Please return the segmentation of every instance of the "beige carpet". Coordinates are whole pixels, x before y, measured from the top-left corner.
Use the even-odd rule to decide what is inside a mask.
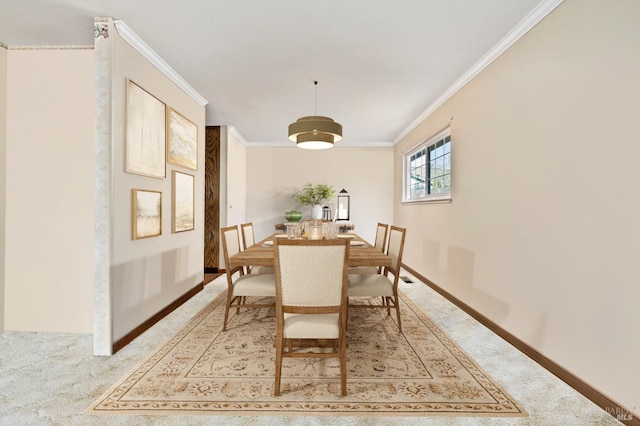
[[[401,307],[404,335],[398,334],[396,323],[381,309],[351,309],[348,336],[348,360],[347,397],[340,397],[338,361],[334,359],[285,359],[283,363],[282,396],[273,397],[275,319],[273,309],[247,310],[231,317],[228,332],[221,333],[225,296],[223,292],[191,320],[183,329],[116,384],[88,408],[88,413],[115,414],[133,413],[144,414],[241,414],[399,416],[432,415],[512,417],[527,416],[525,410],[454,343],[422,312],[403,295]]]

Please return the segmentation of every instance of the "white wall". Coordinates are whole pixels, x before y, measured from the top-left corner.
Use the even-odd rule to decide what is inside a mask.
[[[6,195],[6,133],[7,123],[6,118],[7,90],[7,51],[4,47],[0,46],[0,333],[4,332],[5,278],[5,217]]]
[[[3,205],[6,210],[5,270],[5,328],[10,330],[41,331],[88,332],[92,329],[93,261],[93,165],[94,115],[93,91],[94,55],[93,50],[9,50],[7,56],[6,199]]]
[[[391,202],[393,195],[393,148],[359,148],[335,147],[331,149],[316,151],[293,147],[248,147],[247,154],[247,221],[253,221],[256,240],[262,239],[275,231],[274,224],[285,222],[284,213],[295,208],[303,213],[303,218],[309,218],[311,207],[298,205],[291,195],[299,190],[307,183],[322,183],[332,185],[337,192],[344,188],[349,192],[351,204],[351,221],[355,226],[355,231],[369,241],[373,241],[377,222],[392,223],[393,207]],[[336,201],[335,197],[328,203],[334,211]]]
[[[637,303],[640,298],[637,265],[640,237],[638,192],[640,147],[637,134],[640,88],[640,4],[636,1],[567,0],[398,144],[395,149],[395,221],[408,228],[405,263],[609,397],[637,413],[640,406],[640,367],[640,342],[637,338],[639,320]],[[402,205],[400,198],[402,153],[447,125],[452,116],[453,201],[449,204]]]
[[[205,114],[204,108],[188,95],[127,42],[118,35],[110,22],[110,36],[106,40],[111,46],[101,45],[100,49],[110,48],[112,56],[111,71],[112,150],[111,169],[111,204],[112,220],[110,230],[111,245],[110,290],[112,306],[113,341],[117,341],[159,311],[203,281],[204,249],[204,188]],[[130,79],[170,107],[175,109],[198,126],[198,170],[194,171],[166,163],[166,178],[153,178],[125,172],[126,108],[126,79]],[[133,188],[162,191],[162,235],[133,241],[131,230],[132,211],[131,194]],[[172,195],[172,170],[177,170],[195,176],[195,230],[172,234],[171,218]]]
[[[246,219],[247,193],[247,149],[238,134],[227,126],[222,126],[221,131],[227,131],[226,157],[227,171],[226,175],[227,201],[226,205],[227,211],[227,226],[244,223]]]
[[[246,223],[247,195],[247,149],[243,137],[233,128],[229,126],[220,126],[220,192],[219,196],[220,228]],[[220,269],[225,269],[224,254],[221,246],[219,252],[219,261]]]

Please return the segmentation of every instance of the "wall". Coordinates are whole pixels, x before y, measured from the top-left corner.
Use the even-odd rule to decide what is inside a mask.
[[[245,139],[231,126],[220,126],[220,174],[221,178],[220,193],[220,228],[240,224],[246,222],[247,196],[247,151]],[[226,268],[222,247],[219,249],[219,262],[220,268]]]
[[[222,129],[227,129],[227,150],[226,154],[227,172],[226,176],[227,196],[227,226],[246,222],[247,190],[247,150],[240,135],[230,127],[226,126]]]
[[[347,190],[351,198],[351,221],[355,226],[355,231],[369,241],[374,241],[377,222],[392,223],[393,207],[389,201],[393,196],[393,148],[335,147],[331,149],[314,151],[301,149],[296,147],[249,147],[247,154],[247,220],[253,222],[256,240],[264,238],[274,232],[274,225],[285,221],[284,212],[295,209],[300,210],[305,218],[310,218],[311,206],[300,206],[291,196],[307,183],[325,183],[333,186],[337,193],[343,188]],[[335,198],[328,203],[335,210]]]
[[[0,46],[0,255],[0,333],[4,332],[5,280],[5,217],[6,195],[6,137],[7,119],[6,115],[7,93],[7,51],[4,47]]]
[[[89,49],[67,50],[37,50],[9,50],[5,57],[7,62],[6,191],[5,212],[6,216],[5,265],[5,328],[9,330],[75,332],[92,332],[93,262],[93,157],[94,121],[93,95],[94,51]]]
[[[175,84],[130,44],[118,35],[114,29],[113,23],[109,21],[109,38],[96,41],[99,51],[109,50],[111,64],[109,70],[99,70],[106,75],[110,72],[110,80],[104,83],[111,85],[111,158],[110,162],[111,188],[110,258],[109,283],[111,297],[112,339],[117,341],[159,311],[203,281],[204,226],[203,219],[204,186],[205,118],[204,108]],[[153,178],[125,172],[125,154],[126,80],[130,79],[163,102],[198,125],[198,171],[193,171],[166,163],[166,178]],[[131,194],[133,188],[162,191],[162,235],[138,240],[132,240],[131,225],[132,215]],[[195,176],[195,230],[172,234],[171,218],[172,170],[178,170]]]
[[[640,298],[637,268],[640,236],[638,191],[640,147],[637,136],[640,60],[640,3],[633,0],[611,2],[567,0],[395,146],[395,221],[408,228],[405,263],[609,397],[637,413],[640,409],[640,382],[637,302]],[[453,201],[449,204],[401,205],[402,153],[447,125],[452,116]]]

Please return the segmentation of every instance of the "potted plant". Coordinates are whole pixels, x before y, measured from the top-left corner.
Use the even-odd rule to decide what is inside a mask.
[[[307,183],[301,190],[293,195],[294,199],[303,205],[312,205],[311,219],[322,219],[322,209],[321,204],[324,200],[332,198],[335,192],[332,186],[324,184],[315,184]]]

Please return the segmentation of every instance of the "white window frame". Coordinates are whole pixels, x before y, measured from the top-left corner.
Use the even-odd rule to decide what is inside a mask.
[[[403,175],[402,182],[403,186],[402,191],[403,196],[401,202],[405,203],[444,202],[451,202],[451,185],[452,165],[451,160],[453,143],[451,136],[450,127],[448,127],[433,136],[425,140],[403,154]],[[411,177],[409,172],[412,155],[424,149],[428,153],[430,147],[434,146],[439,142],[449,137],[449,192],[431,194],[425,193],[424,197],[416,198],[410,198],[410,185]]]

